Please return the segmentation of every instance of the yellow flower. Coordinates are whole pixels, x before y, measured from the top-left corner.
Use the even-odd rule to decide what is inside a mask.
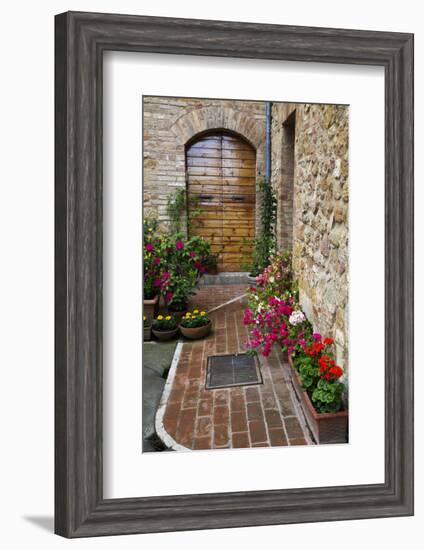
[[[204,312],[203,310],[200,314],[201,316],[205,316],[206,314],[205,310]]]
[[[190,318],[191,317],[191,313],[189,312],[187,312],[186,315],[187,318]]]
[[[144,322],[145,320],[146,322],[146,318],[147,319],[145,315],[143,317]]]
[[[157,321],[158,319],[159,321],[163,320],[163,316],[162,315],[158,315],[157,317]]]
[[[193,311],[194,314],[198,314],[199,312],[197,309]]]
[[[171,316],[167,315],[169,316],[165,316],[167,317],[165,318],[167,321],[171,320]]]

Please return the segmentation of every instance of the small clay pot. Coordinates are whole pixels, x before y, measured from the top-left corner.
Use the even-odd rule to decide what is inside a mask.
[[[152,332],[156,339],[160,341],[167,341],[173,339],[178,333],[178,327],[174,328],[176,329],[168,330],[159,330],[152,328]]]
[[[151,325],[147,325],[149,326],[144,326],[144,341],[150,341],[151,339],[152,329]]]

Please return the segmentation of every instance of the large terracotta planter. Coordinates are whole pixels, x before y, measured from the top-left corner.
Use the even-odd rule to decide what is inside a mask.
[[[203,338],[207,336],[210,332],[212,324],[210,320],[209,323],[200,327],[196,327],[190,328],[180,325],[180,330],[182,335],[189,339],[195,340]]]
[[[154,298],[150,299],[144,299],[143,302],[143,313],[146,318],[146,319],[150,320],[154,319],[158,315],[159,307],[159,295],[156,295]]]
[[[173,339],[177,334],[179,329],[177,328],[170,330],[157,330],[153,328],[152,327],[152,332],[153,334],[158,340],[163,341],[167,341]]]
[[[297,396],[307,422],[312,433],[315,439],[318,444],[347,443],[348,439],[348,411],[345,410],[334,413],[320,413],[316,411],[311,401],[307,392],[302,388],[300,376],[293,364],[292,358],[288,357],[290,369],[292,385]]]

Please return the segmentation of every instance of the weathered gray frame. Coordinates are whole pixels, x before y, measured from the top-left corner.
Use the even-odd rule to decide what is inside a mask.
[[[55,433],[55,531],[60,535],[74,537],[351,519],[413,515],[413,35],[400,33],[312,28],[257,24],[70,12],[56,16],[56,62],[56,165],[56,236]],[[105,50],[118,50],[371,65],[382,65],[385,70],[385,151],[386,165],[385,188],[385,370],[385,483],[368,485],[104,500],[102,494],[102,55]]]

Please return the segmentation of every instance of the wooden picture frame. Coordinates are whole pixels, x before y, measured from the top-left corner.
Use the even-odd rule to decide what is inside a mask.
[[[55,243],[56,321],[55,344],[55,532],[66,537],[76,537],[323,521],[413,515],[413,34],[332,29],[120,15],[68,12],[56,16],[55,149]],[[385,482],[381,484],[121,499],[104,499],[102,487],[102,103],[102,55],[105,50],[114,50],[384,66],[385,73]]]

